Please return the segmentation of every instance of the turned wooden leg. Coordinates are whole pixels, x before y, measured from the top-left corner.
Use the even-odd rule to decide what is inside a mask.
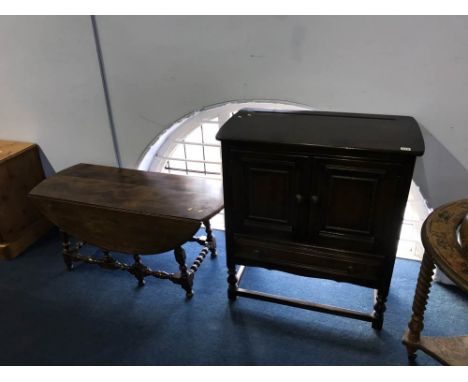
[[[71,247],[69,235],[64,231],[60,229],[60,233],[62,241],[62,253],[63,257],[66,267],[69,271],[73,269],[73,263],[72,259],[70,255],[70,247]]]
[[[408,326],[409,330],[408,333],[406,346],[409,360],[414,360],[416,357],[416,348],[412,344],[417,344],[420,340],[420,334],[424,327],[423,321],[432,281],[432,277],[434,273],[435,266],[429,253],[425,252],[421,265],[416,288],[412,309],[412,316]]]
[[[145,271],[147,267],[141,263],[141,259],[140,255],[134,255],[134,263],[130,272],[133,274],[138,281],[138,286],[141,287],[145,285],[145,279],[144,281],[145,274],[144,270]]]
[[[186,297],[190,299],[193,295],[193,291],[192,287],[193,283],[193,278],[191,274],[187,271],[186,258],[185,250],[181,247],[177,247],[174,251],[176,261],[179,265],[180,275],[180,283],[182,287],[186,292]]]
[[[203,222],[207,235],[207,245],[212,257],[216,257],[217,255],[216,249],[217,247],[216,243],[216,239],[213,235],[210,222],[211,221],[207,220]]]
[[[236,291],[238,287],[238,281],[236,273],[236,268],[234,264],[228,264],[228,279],[227,277],[228,285],[228,298],[233,301],[236,299]]]
[[[386,309],[386,305],[385,305],[388,294],[388,290],[377,289],[375,295],[375,300],[373,316],[372,323],[372,328],[377,330],[381,330],[383,326],[384,317],[384,313]]]

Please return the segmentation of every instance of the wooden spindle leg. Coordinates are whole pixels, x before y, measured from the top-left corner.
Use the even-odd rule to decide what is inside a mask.
[[[142,264],[141,261],[141,256],[139,255],[134,255],[134,263],[132,267],[132,273],[138,281],[138,286],[141,287],[145,285],[145,281],[144,279],[145,275],[144,271],[148,268]]]
[[[377,289],[375,295],[375,300],[373,316],[372,323],[372,328],[377,330],[381,330],[383,326],[384,317],[384,313],[386,309],[386,305],[385,305],[387,298],[388,294],[388,290],[384,291],[385,290]]]
[[[236,273],[236,268],[234,264],[228,264],[228,279],[227,277],[228,285],[228,298],[233,302],[236,298],[236,293],[238,286],[238,281]]]
[[[195,274],[193,273],[197,272],[201,264],[204,260],[209,251],[207,247],[203,247],[199,254],[192,265],[190,269],[190,273]]]
[[[70,255],[70,249],[71,247],[69,234],[62,230],[60,230],[60,233],[62,241],[62,253],[63,257],[66,267],[69,271],[73,269],[73,261]]]
[[[405,343],[407,350],[409,360],[414,360],[416,357],[416,348],[410,344],[420,342],[420,334],[424,327],[423,321],[432,281],[432,277],[434,273],[435,266],[429,253],[425,252],[421,265],[416,288],[412,309],[413,313],[410,322],[407,324],[409,329],[407,338],[409,343]]]
[[[176,261],[179,265],[180,275],[180,284],[186,292],[186,297],[190,299],[193,295],[193,291],[192,287],[193,283],[193,274],[188,273],[186,262],[186,255],[184,249],[181,247],[177,247],[174,251]]]
[[[217,247],[216,243],[216,239],[213,235],[211,227],[211,224],[209,220],[207,220],[202,223],[204,224],[207,235],[207,240],[206,240],[209,251],[210,249],[211,257],[216,257],[217,255],[216,249]]]
[[[102,251],[104,256],[103,257],[102,261],[99,265],[103,268],[110,269],[115,269],[116,265],[116,260],[111,256],[109,251],[103,249]]]

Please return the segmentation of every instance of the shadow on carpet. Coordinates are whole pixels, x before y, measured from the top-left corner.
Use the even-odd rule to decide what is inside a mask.
[[[406,351],[400,341],[411,314],[411,306],[420,263],[408,260],[397,260],[391,287],[383,329],[380,333],[373,330],[370,323],[242,298],[231,304],[227,298],[224,233],[216,230],[219,246],[219,255],[216,259],[207,258],[196,275],[194,285],[195,296],[187,301],[181,287],[166,280],[147,278],[145,287],[138,289],[136,279],[126,272],[105,270],[94,265],[78,264],[72,272],[65,272],[58,235],[55,229],[16,260],[0,262],[0,365],[407,365]],[[280,272],[248,268],[243,279],[242,287],[372,312],[373,290],[347,284],[290,275]],[[424,335],[458,335],[468,333],[468,303],[466,297],[455,288],[434,284],[429,300]],[[150,268],[176,272],[177,266],[172,253],[142,257]],[[184,246],[190,263],[198,254],[199,246],[193,242]],[[418,351],[417,365],[438,365],[429,357]],[[116,254],[118,259],[130,261],[132,257]],[[84,251],[95,252],[94,247],[83,247]]]

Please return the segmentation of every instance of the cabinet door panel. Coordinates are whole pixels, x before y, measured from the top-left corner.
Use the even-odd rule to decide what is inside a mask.
[[[398,165],[381,162],[366,162],[357,160],[318,158],[314,162],[314,170],[313,175],[314,183],[312,200],[316,201],[311,210],[310,236],[315,244],[327,247],[335,247],[350,250],[373,252],[381,252],[385,241],[385,227],[383,222],[387,221],[386,216],[390,216],[394,202],[394,197],[398,183]]]
[[[304,192],[307,162],[307,157],[233,151],[232,155],[233,181],[233,202],[236,207],[234,212],[236,232],[257,233],[280,238],[298,238],[305,229],[304,219],[308,216],[305,212],[300,213],[300,208],[305,199]]]

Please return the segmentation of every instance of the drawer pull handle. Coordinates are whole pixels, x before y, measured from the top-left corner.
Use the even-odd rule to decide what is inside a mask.
[[[347,271],[349,274],[354,273],[355,269],[352,265],[350,265],[347,267]]]
[[[254,249],[253,252],[255,255],[261,255],[262,251],[261,253],[261,250],[257,249]]]
[[[311,195],[311,201],[313,205],[314,205],[318,203],[318,196],[316,195]]]
[[[301,194],[297,194],[295,195],[297,203],[297,204],[301,204],[303,200],[303,198]]]

